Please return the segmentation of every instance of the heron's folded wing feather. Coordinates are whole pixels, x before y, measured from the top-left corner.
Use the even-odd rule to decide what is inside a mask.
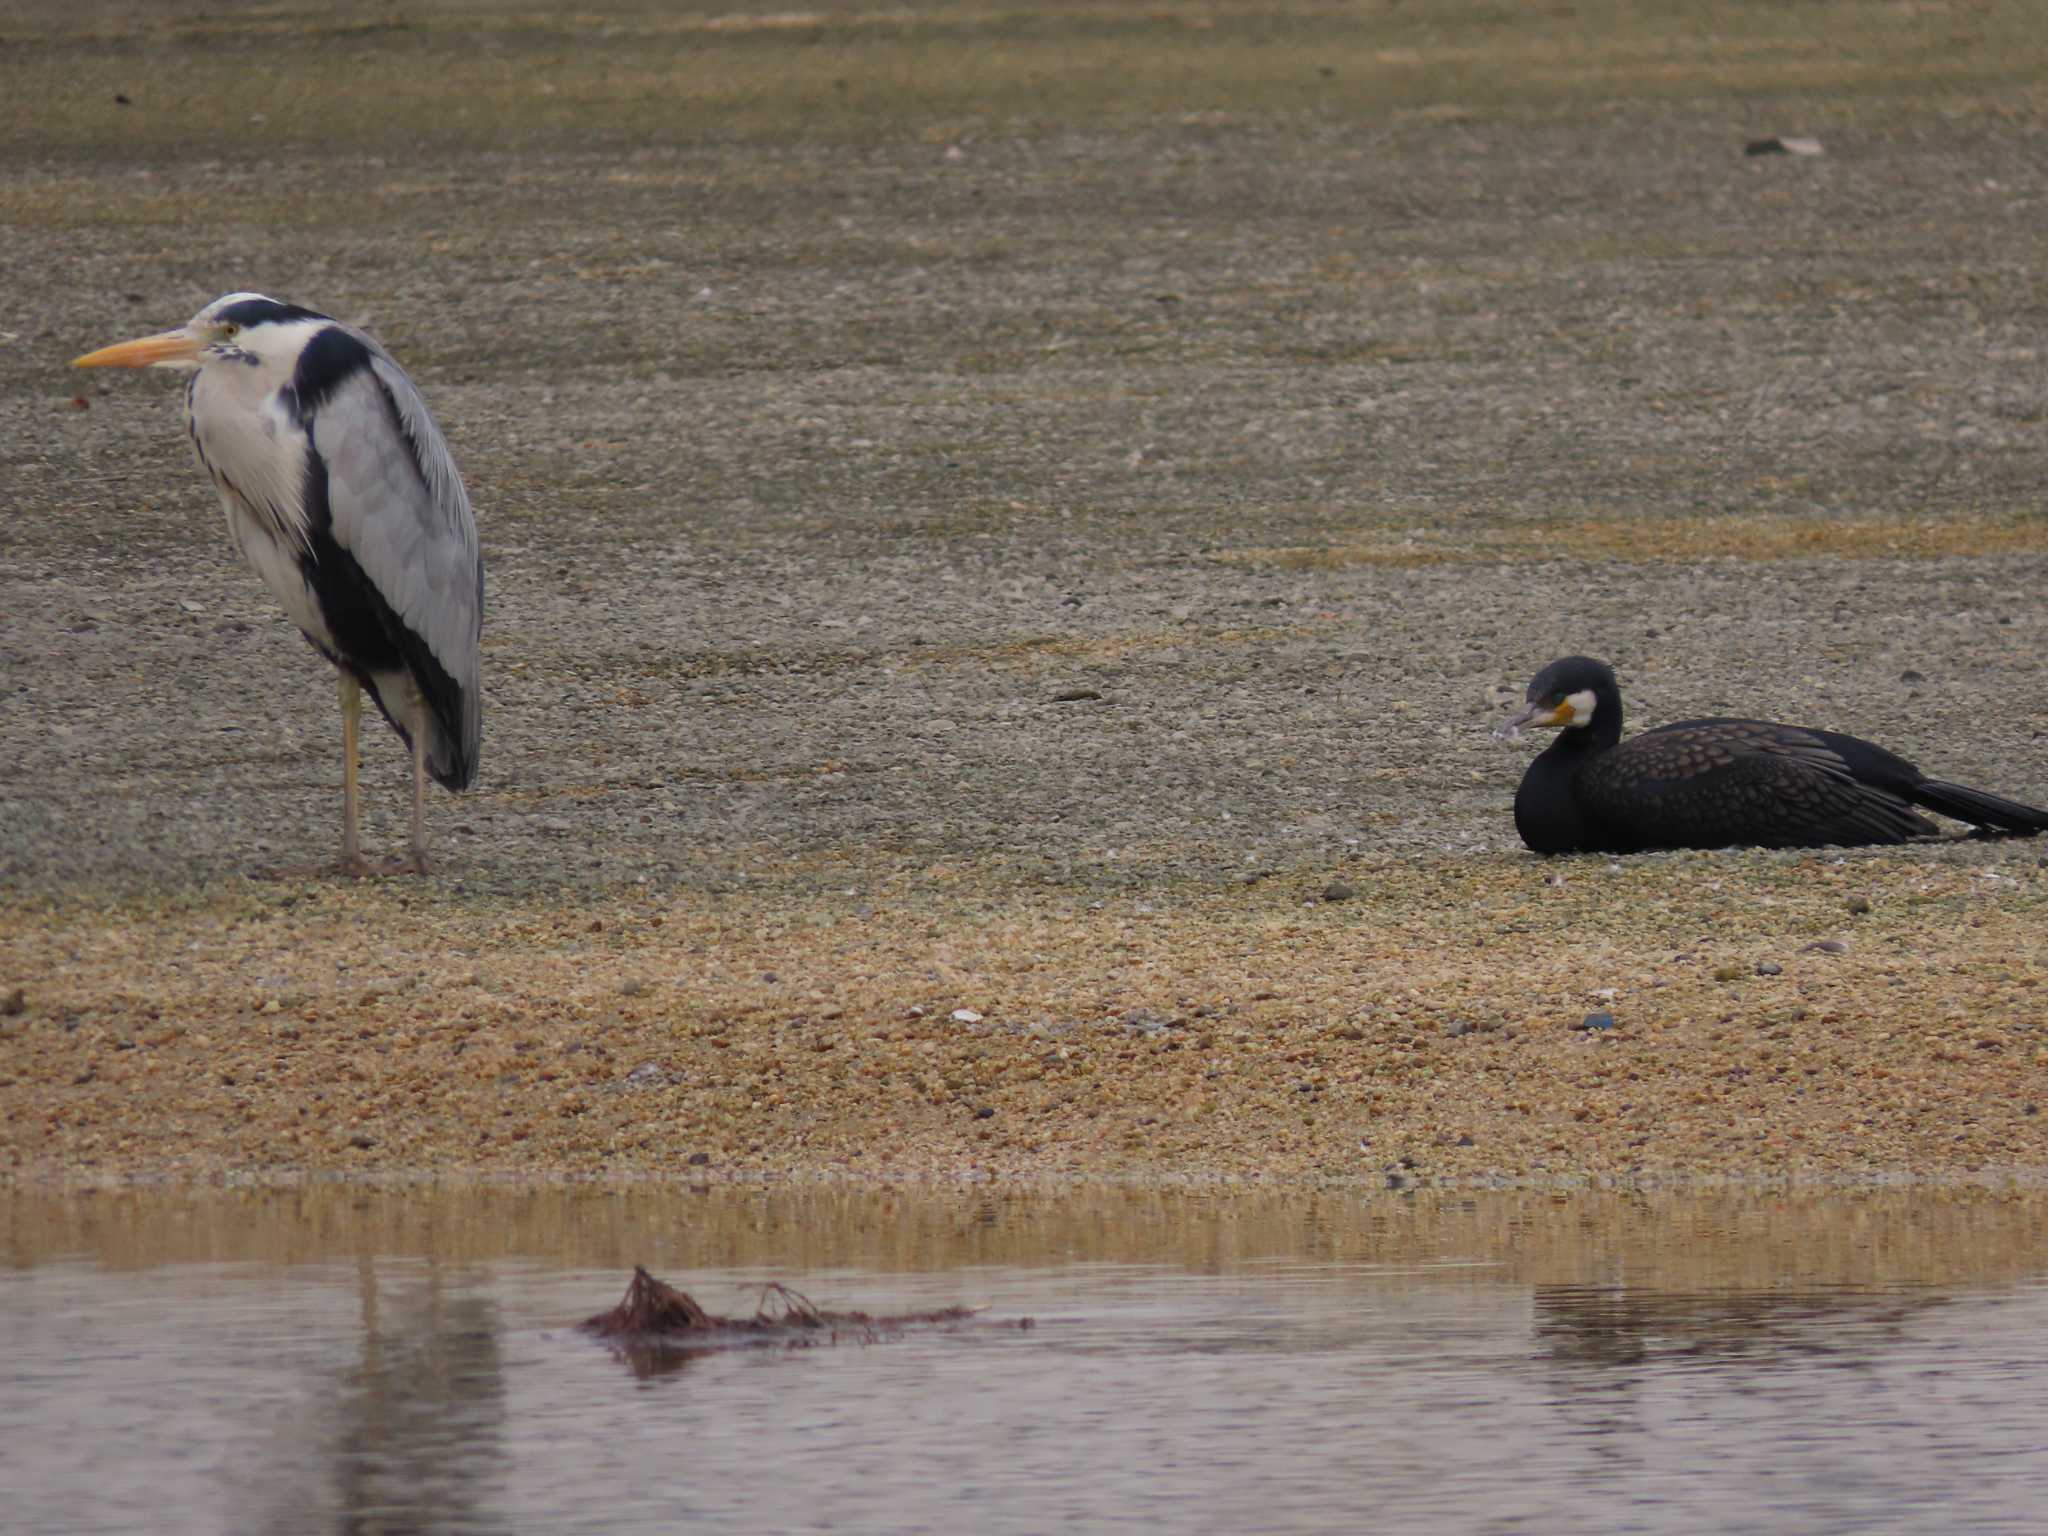
[[[357,562],[395,612],[467,694],[478,684],[483,573],[469,500],[448,449],[414,386],[389,358],[373,352],[370,369],[353,372],[325,399],[310,425],[314,444],[325,464],[332,536]]]

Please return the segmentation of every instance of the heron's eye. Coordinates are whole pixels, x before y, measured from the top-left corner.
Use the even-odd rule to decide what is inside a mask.
[[[220,328],[220,335],[222,340],[231,340],[239,334],[241,327],[233,322],[224,322]]]

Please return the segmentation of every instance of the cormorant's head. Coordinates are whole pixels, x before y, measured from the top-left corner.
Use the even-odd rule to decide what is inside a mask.
[[[216,362],[258,363],[294,359],[312,333],[327,322],[326,316],[258,294],[239,292],[223,296],[204,307],[184,325],[176,329],[103,348],[75,359],[73,367],[162,367],[188,371]]]
[[[1605,663],[1581,655],[1557,659],[1542,669],[1527,687],[1525,707],[1496,730],[1503,739],[1514,739],[1529,725],[1581,730],[1592,724],[1601,696],[1613,697],[1618,690],[1614,674]]]

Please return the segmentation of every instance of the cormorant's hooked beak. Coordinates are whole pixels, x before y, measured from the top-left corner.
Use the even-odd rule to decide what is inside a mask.
[[[1571,700],[1565,699],[1553,707],[1539,701],[1530,701],[1515,715],[1495,728],[1494,734],[1501,740],[1516,740],[1527,726],[1564,727],[1571,725],[1577,716]]]
[[[82,368],[107,367],[160,367],[183,368],[197,366],[204,343],[188,329],[179,329],[107,346],[74,359],[72,366]]]

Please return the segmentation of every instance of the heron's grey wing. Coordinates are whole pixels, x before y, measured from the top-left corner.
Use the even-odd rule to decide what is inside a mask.
[[[1589,769],[1585,789],[1597,797],[1602,814],[1635,827],[1662,829],[1666,845],[1705,847],[1750,846],[1783,847],[1893,843],[1936,831],[1900,797],[1860,780],[1822,734],[1759,721],[1717,720],[1684,723],[1635,736]]]
[[[460,692],[459,719],[446,722],[462,744],[464,758],[473,759],[481,729],[479,683],[483,583],[482,564],[471,507],[455,462],[417,389],[396,363],[372,344],[367,368],[352,370],[323,401],[309,426],[313,444],[325,466],[332,537],[357,563],[403,624],[417,637]]]

